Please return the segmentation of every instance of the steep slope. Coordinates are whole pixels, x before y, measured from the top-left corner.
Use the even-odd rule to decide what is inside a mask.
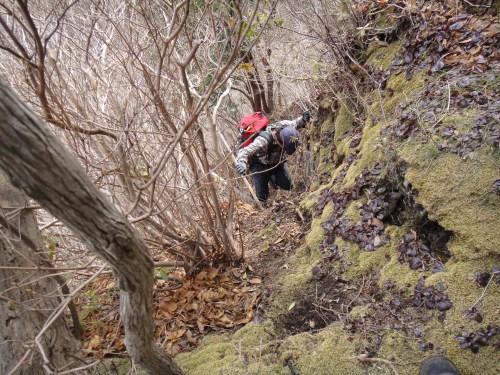
[[[385,7],[388,2],[378,2],[381,8],[373,22],[388,31],[365,51],[364,63],[356,72],[365,96],[356,101],[345,99],[344,91],[323,96],[311,133],[310,149],[315,151],[317,178],[298,206],[284,202],[265,212],[269,215],[253,243],[261,245],[261,252],[252,269],[263,277],[266,296],[257,319],[235,333],[206,338],[195,351],[176,357],[188,374],[416,374],[420,361],[432,354],[445,354],[466,374],[498,374],[500,369],[498,360],[500,272],[498,231],[500,227],[500,129],[498,123],[498,57],[493,40],[498,36],[497,18],[473,8],[452,9],[443,2],[422,2],[414,15],[420,11],[426,22],[390,23],[392,8]],[[310,227],[304,237],[289,234],[294,224],[299,227]]]

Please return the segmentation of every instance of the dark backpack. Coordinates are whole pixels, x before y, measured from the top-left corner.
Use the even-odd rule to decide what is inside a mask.
[[[245,147],[252,143],[253,141],[261,131],[265,130],[269,122],[266,116],[264,116],[261,112],[257,112],[250,115],[243,117],[240,121],[238,125],[238,129],[240,133],[241,139],[241,143],[239,149]]]

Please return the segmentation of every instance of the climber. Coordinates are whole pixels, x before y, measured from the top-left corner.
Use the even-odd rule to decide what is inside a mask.
[[[269,194],[269,182],[273,183],[285,190],[290,190],[292,187],[292,179],[286,161],[286,155],[292,155],[296,150],[300,143],[297,129],[304,128],[307,123],[311,118],[310,111],[305,111],[300,118],[293,120],[282,120],[268,125],[264,131],[260,131],[253,141],[249,145],[238,150],[236,156],[236,171],[241,174],[246,174],[249,170],[252,174],[256,193],[258,200],[264,203],[267,199]]]

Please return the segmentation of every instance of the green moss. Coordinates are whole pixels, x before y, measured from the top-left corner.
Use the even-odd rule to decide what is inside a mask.
[[[334,131],[336,122],[334,119],[334,114],[332,113],[330,113],[321,125],[320,130],[320,132],[322,135],[331,131]]]
[[[402,73],[390,76],[387,81],[387,88],[383,91],[374,90],[371,94],[372,102],[370,106],[370,114],[376,117],[386,125],[390,124],[399,112],[400,111],[399,106],[402,103],[409,103],[414,106],[412,99],[419,92],[420,92],[424,86],[426,77],[425,72],[420,72],[414,76],[410,81]]]
[[[358,268],[360,255],[362,252],[361,248],[357,244],[346,241],[339,237],[335,238],[335,243],[338,247],[338,251],[342,253],[344,259],[350,262],[347,268],[347,272],[344,273],[343,277],[347,280],[351,280],[356,279],[361,276],[359,272],[356,272],[360,269]]]
[[[475,374],[479,368],[483,374],[499,374],[500,368],[497,361],[491,362],[496,354],[491,345],[487,347],[481,347],[477,355],[468,350],[459,349],[459,343],[456,337],[463,329],[470,333],[491,324],[500,325],[500,319],[498,304],[500,297],[500,288],[490,286],[481,298],[484,290],[475,283],[475,273],[482,271],[491,271],[492,267],[497,263],[495,258],[490,257],[481,259],[458,262],[451,259],[445,266],[447,272],[432,274],[426,281],[426,285],[434,285],[440,283],[446,287],[445,292],[453,303],[453,307],[446,312],[446,318],[442,324],[435,318],[430,320],[425,330],[425,338],[437,347],[444,348],[448,357],[459,367],[463,374]],[[483,323],[478,323],[465,317],[465,311],[469,309],[478,301],[477,305],[483,318]]]
[[[361,252],[359,259],[359,269],[360,273],[365,274],[371,272],[376,272],[383,267],[387,263],[390,258],[391,251],[393,251],[390,246],[384,246],[379,248],[375,251],[367,252]]]
[[[463,114],[456,114],[452,115],[449,115],[442,119],[442,127],[453,126],[457,129],[458,132],[462,132],[470,129],[477,117],[475,116],[467,116]]]
[[[413,271],[405,264],[400,264],[398,260],[398,254],[392,254],[390,259],[387,264],[383,267],[381,271],[381,277],[380,282],[381,286],[384,280],[393,280],[398,287],[403,287],[409,285],[415,285],[420,278],[423,277],[422,273],[417,271]]]
[[[225,374],[285,374],[282,366],[272,362],[275,356],[272,344],[274,335],[272,323],[269,320],[260,324],[256,324],[250,323],[238,331],[233,336],[227,335],[214,335],[205,337],[198,348],[191,352],[178,355],[175,360],[186,373],[191,375],[204,374],[212,375]]]
[[[367,198],[363,198],[352,202],[348,204],[344,212],[344,216],[345,216],[351,220],[352,224],[354,224],[362,219],[359,213],[359,205],[367,202]]]
[[[399,287],[403,287],[407,285],[416,285],[417,281],[425,274],[417,271],[412,271],[407,264],[400,264],[398,260],[399,255],[398,248],[400,242],[404,235],[408,232],[408,228],[402,227],[390,226],[385,229],[385,234],[390,240],[389,244],[377,250],[380,255],[371,257],[384,264],[380,272],[379,286],[383,287],[385,280],[391,280]],[[373,266],[372,264],[364,265],[364,267]],[[383,253],[384,261],[380,260]]]
[[[353,126],[355,110],[351,104],[343,102],[340,107],[334,123],[335,134],[334,137],[334,142],[337,144],[342,135],[351,130],[352,130]]]
[[[327,98],[321,101],[319,105],[319,108],[323,110],[329,110],[333,109],[333,104],[335,103],[331,100]]]
[[[303,294],[310,286],[313,267],[322,259],[322,255],[319,249],[324,232],[321,223],[333,213],[333,206],[330,202],[324,209],[321,217],[313,219],[310,232],[306,235],[305,243],[291,258],[288,265],[289,267],[288,272],[277,281],[280,291],[275,297],[272,303],[270,314],[273,316],[278,316],[287,310],[290,303],[294,301],[297,295]]]
[[[365,305],[363,306],[355,306],[349,313],[349,319],[360,319],[364,318],[368,315],[369,315],[370,310],[369,306]]]
[[[310,232],[306,235],[306,245],[311,248],[317,250],[319,249],[319,244],[323,236],[324,231],[321,224],[333,214],[333,205],[330,201],[324,208],[320,217],[312,220]]]
[[[226,335],[214,336],[205,338],[199,348],[190,353],[179,355],[176,360],[185,372],[193,375],[202,374],[290,374],[290,369],[283,364],[288,363],[299,373],[325,375],[334,373],[351,374],[393,374],[389,366],[381,361],[374,366],[360,366],[355,357],[355,351],[364,349],[366,343],[363,333],[350,334],[339,324],[333,324],[315,334],[304,333],[288,337],[281,341],[275,341],[274,329],[270,320],[262,324],[250,324],[237,332],[232,336]],[[428,278],[427,285],[440,282],[447,286],[446,292],[454,303],[453,309],[448,311],[445,322],[441,324],[434,316],[423,328],[425,341],[433,343],[436,348],[443,348],[448,356],[461,370],[463,374],[473,374],[481,367],[483,374],[495,374],[500,369],[490,360],[497,354],[491,346],[480,349],[480,353],[476,354],[459,349],[455,336],[463,325],[471,332],[486,324],[498,324],[498,309],[496,305],[499,295],[498,289],[490,289],[485,295],[480,306],[486,322],[482,325],[463,319],[463,310],[471,306],[481,295],[482,289],[474,286],[472,278],[475,272],[491,269],[493,263],[481,260],[471,262],[449,263],[446,267],[448,272],[433,275]],[[390,360],[401,375],[417,373],[419,364],[430,353],[419,350],[420,340],[408,337],[400,331],[393,330],[386,333],[375,357]],[[371,314],[369,306],[357,306],[350,313],[350,319],[362,318]],[[388,232],[395,234],[399,228],[388,228]],[[419,272],[410,271],[418,276]]]
[[[302,210],[312,214],[314,206],[317,204],[317,200],[318,196],[317,191],[321,191],[320,190],[319,188],[318,190],[305,196],[301,201],[299,204],[299,206]]]
[[[247,347],[255,347],[260,345],[264,342],[268,342],[274,338],[274,328],[269,320],[261,324],[250,323],[245,326],[239,330],[233,335],[233,339],[238,341],[242,346]]]
[[[311,202],[310,199],[309,200],[307,196],[301,201],[300,206],[304,209],[306,209],[306,211],[311,212],[310,209],[315,203],[316,202]],[[318,179],[314,179],[311,183],[310,188],[311,190],[315,191],[320,188],[321,184],[321,183]]]
[[[312,275],[312,268],[323,258],[319,250],[320,242],[323,236],[323,229],[320,224],[324,218],[313,219],[312,228],[306,237],[305,245],[298,249],[291,258],[288,265],[288,271],[276,282],[281,292],[276,294],[271,304],[271,308],[269,312],[269,316],[278,316],[286,312],[290,303],[294,301],[297,295],[304,293],[310,286],[310,282]],[[330,208],[326,207],[325,212],[331,211],[331,204]],[[324,213],[323,217],[328,214]]]
[[[318,199],[322,191],[326,189],[331,189],[333,185],[333,181],[337,175],[340,170],[340,167],[333,171],[331,180],[327,183],[314,188],[314,191],[308,194],[305,194],[299,205],[301,209],[312,214],[313,214],[313,210],[314,206],[318,204]],[[331,212],[331,208],[325,207],[324,212]],[[332,170],[333,168],[329,163],[328,165]],[[310,188],[313,189],[313,186]]]
[[[389,331],[384,337],[378,352],[378,356],[391,360],[400,374],[418,374],[419,365],[421,361],[427,357],[429,353],[422,352],[419,348],[420,343],[418,340],[407,337],[398,331],[394,330],[395,331]]]
[[[378,124],[371,127],[365,127],[359,147],[360,151],[360,157],[356,162],[352,164],[347,173],[344,180],[345,181],[344,186],[345,188],[353,186],[355,183],[355,179],[365,168],[372,169],[375,165],[383,160],[384,151],[380,146],[380,132],[382,128],[382,124]]]
[[[398,54],[401,49],[403,38],[401,38],[400,41],[393,43],[388,46],[379,46],[375,43],[370,45],[369,53],[369,57],[366,63],[368,65],[372,65],[379,69],[384,71],[388,69],[392,66],[394,58]]]
[[[321,258],[321,254],[318,250],[314,250],[307,246],[304,246],[299,249],[289,262],[289,271],[278,280],[278,282],[280,289],[280,293],[276,295],[272,303],[271,310],[271,315],[276,316],[286,312],[290,304],[295,300],[296,296],[303,294],[310,286],[310,283],[312,275],[312,269]]]
[[[464,262],[456,261],[452,259],[445,265],[447,271],[429,276],[426,281],[426,285],[435,285],[439,283],[443,284],[446,288],[445,292],[453,303],[453,308],[447,312],[445,321],[443,326],[448,332],[457,333],[460,329],[465,328],[470,332],[489,324],[500,325],[500,317],[498,307],[498,303],[500,296],[500,288],[491,284],[481,299],[484,288],[478,286],[475,281],[475,273],[485,271],[491,273],[492,268],[497,264],[497,259],[493,257],[486,258]],[[476,321],[467,319],[464,315],[465,311],[471,308],[478,301],[476,307],[480,310],[483,321],[480,325]]]
[[[334,181],[338,178],[338,179],[342,181],[344,179],[341,175],[345,166],[343,163],[337,167],[334,171],[332,175],[331,182],[328,186],[332,188],[334,192],[339,192],[343,190],[343,188],[342,184],[339,184]]]
[[[399,152],[408,164],[407,178],[418,192],[416,199],[429,213],[429,219],[437,221],[446,229],[452,231],[453,235],[450,244],[456,257],[462,259],[475,259],[491,254],[498,254],[498,228],[500,228],[500,197],[492,191],[492,184],[498,177],[498,165],[494,159],[488,146],[484,146],[474,153],[473,158],[463,159],[452,153],[443,153],[437,158],[431,161],[427,156],[425,146],[415,140],[401,147]]]
[[[440,152],[437,147],[435,143],[430,143],[426,145],[426,156],[430,161],[434,160],[438,158],[440,154]]]
[[[389,96],[384,92],[385,97],[382,97],[380,92],[376,90],[369,94],[372,100],[367,119],[364,126],[361,142],[357,148],[360,150],[360,159],[350,167],[345,178],[345,187],[353,186],[355,182],[355,177],[359,175],[365,168],[373,168],[374,165],[380,162],[384,163],[385,156],[388,150],[390,151],[391,145],[384,144],[385,140],[381,136],[381,130],[392,122],[397,116],[399,112],[399,103],[409,101],[421,90],[424,84],[425,73],[418,73],[411,80],[407,80],[403,74],[389,76],[387,85],[387,89],[391,89],[393,94]],[[337,149],[338,155],[346,155],[353,151],[350,147],[350,139],[336,140]],[[350,113],[346,111],[344,117],[337,120],[343,123],[352,122],[352,117],[346,116]],[[379,121],[374,121],[374,119],[379,119]]]
[[[334,151],[333,153],[334,145],[330,144],[326,147],[322,147],[319,152],[319,164],[317,168],[317,173],[322,175],[326,173],[331,172],[332,168],[331,166],[335,159],[335,154]]]
[[[450,126],[455,128],[458,135],[467,133],[471,128],[477,118],[477,115],[471,113],[463,112],[460,114],[449,114],[440,120],[440,128],[445,128]],[[436,159],[440,153],[436,146],[442,142],[448,142],[448,139],[438,134],[434,134],[427,145],[428,155],[427,155],[429,159]],[[435,122],[431,123],[427,122],[420,122],[419,125],[424,129],[429,130],[437,125]],[[418,112],[424,112],[426,109],[418,109]]]
[[[282,292],[280,296],[284,303],[280,303],[279,308],[288,307],[290,302],[292,302],[294,295],[301,291],[306,289],[311,278],[311,271],[315,263],[309,264],[302,263],[298,267],[296,263],[293,272],[288,273],[279,281],[282,286]],[[294,258],[295,262],[297,262],[297,258]]]
[[[354,359],[354,341],[348,340],[348,336],[341,325],[330,325],[319,333],[314,335],[306,333],[293,336],[284,341],[281,347],[281,361],[290,360],[296,370],[301,374],[330,375],[333,373],[338,374],[365,374],[364,370],[360,367]]]
[[[334,143],[336,147],[337,154],[342,156],[347,155],[350,151],[348,147],[350,140],[347,138],[342,139],[343,135],[354,128],[354,115],[356,112],[352,105],[347,103],[348,102],[343,102],[340,106],[338,113],[336,117],[334,125],[335,129],[334,139]]]

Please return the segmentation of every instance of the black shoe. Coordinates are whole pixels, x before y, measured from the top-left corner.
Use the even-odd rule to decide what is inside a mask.
[[[460,375],[459,371],[453,363],[445,357],[437,355],[438,356],[432,356],[427,358],[421,363],[420,370],[420,375]]]

